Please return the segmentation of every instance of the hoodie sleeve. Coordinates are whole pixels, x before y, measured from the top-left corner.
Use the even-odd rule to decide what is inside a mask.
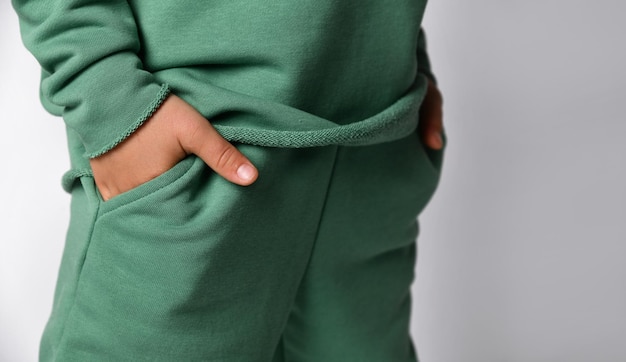
[[[437,83],[436,78],[433,73],[431,69],[431,65],[428,54],[427,49],[426,37],[423,29],[420,29],[419,36],[418,34],[417,50],[418,72],[424,74],[435,83]]]
[[[54,115],[62,116],[67,126],[79,134],[86,150],[85,157],[94,158],[110,150],[134,132],[161,104],[170,92],[167,84],[160,84],[151,73],[145,71],[139,57],[140,45],[137,28],[128,2],[115,0],[12,0],[12,4],[18,16],[23,43],[41,65],[40,99],[45,109]]]

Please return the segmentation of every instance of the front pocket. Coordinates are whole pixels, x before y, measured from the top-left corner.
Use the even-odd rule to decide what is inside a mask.
[[[156,193],[174,183],[190,170],[196,161],[204,163],[196,155],[190,155],[162,174],[128,191],[122,193],[114,197],[107,201],[104,201],[99,193],[98,194],[101,204],[100,214],[106,213],[125,205],[138,201],[151,194]]]

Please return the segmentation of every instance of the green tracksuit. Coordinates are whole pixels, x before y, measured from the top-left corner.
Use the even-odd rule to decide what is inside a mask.
[[[426,0],[208,0],[11,0],[19,18],[24,42],[42,66],[41,99],[46,110],[65,119],[72,169],[63,177],[63,185],[72,195],[71,219],[52,312],[41,342],[41,361],[411,361],[416,359],[409,336],[410,292],[415,259],[416,217],[431,197],[438,182],[442,153],[425,149],[415,131],[428,77],[433,79],[420,26]],[[171,91],[187,101],[215,125],[220,133],[235,144],[259,168],[259,180],[250,187],[234,186],[211,171],[198,157],[190,156],[157,178],[104,203],[95,187],[88,160],[112,149],[145,122]]]

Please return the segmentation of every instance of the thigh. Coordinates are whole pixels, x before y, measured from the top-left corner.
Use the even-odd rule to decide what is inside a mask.
[[[416,248],[415,242],[418,232],[417,216],[429,201],[438,183],[440,162],[427,153],[416,134],[398,141],[372,146],[340,149],[338,155],[312,256],[300,288],[283,337],[283,359],[289,361],[414,361],[416,357],[409,334],[410,310],[411,305],[410,288],[413,280]]]
[[[241,146],[242,150],[260,169],[260,179],[252,186],[242,187],[231,184],[215,174],[199,158],[189,157],[164,174],[149,182],[103,203],[88,176],[75,189],[73,215],[55,301],[55,307],[42,341],[41,360],[186,360],[270,361],[278,344],[314,242],[336,148],[289,150]]]

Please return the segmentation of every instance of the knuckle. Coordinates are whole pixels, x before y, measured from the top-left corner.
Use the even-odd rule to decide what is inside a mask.
[[[221,147],[217,153],[216,167],[220,169],[224,169],[230,166],[234,166],[238,157],[238,152],[235,147],[227,143]]]
[[[179,137],[181,144],[185,150],[193,151],[197,150],[201,147],[204,142],[204,138],[206,138],[202,136],[202,130],[200,125],[185,125],[187,124],[181,126],[180,133],[181,137]]]

